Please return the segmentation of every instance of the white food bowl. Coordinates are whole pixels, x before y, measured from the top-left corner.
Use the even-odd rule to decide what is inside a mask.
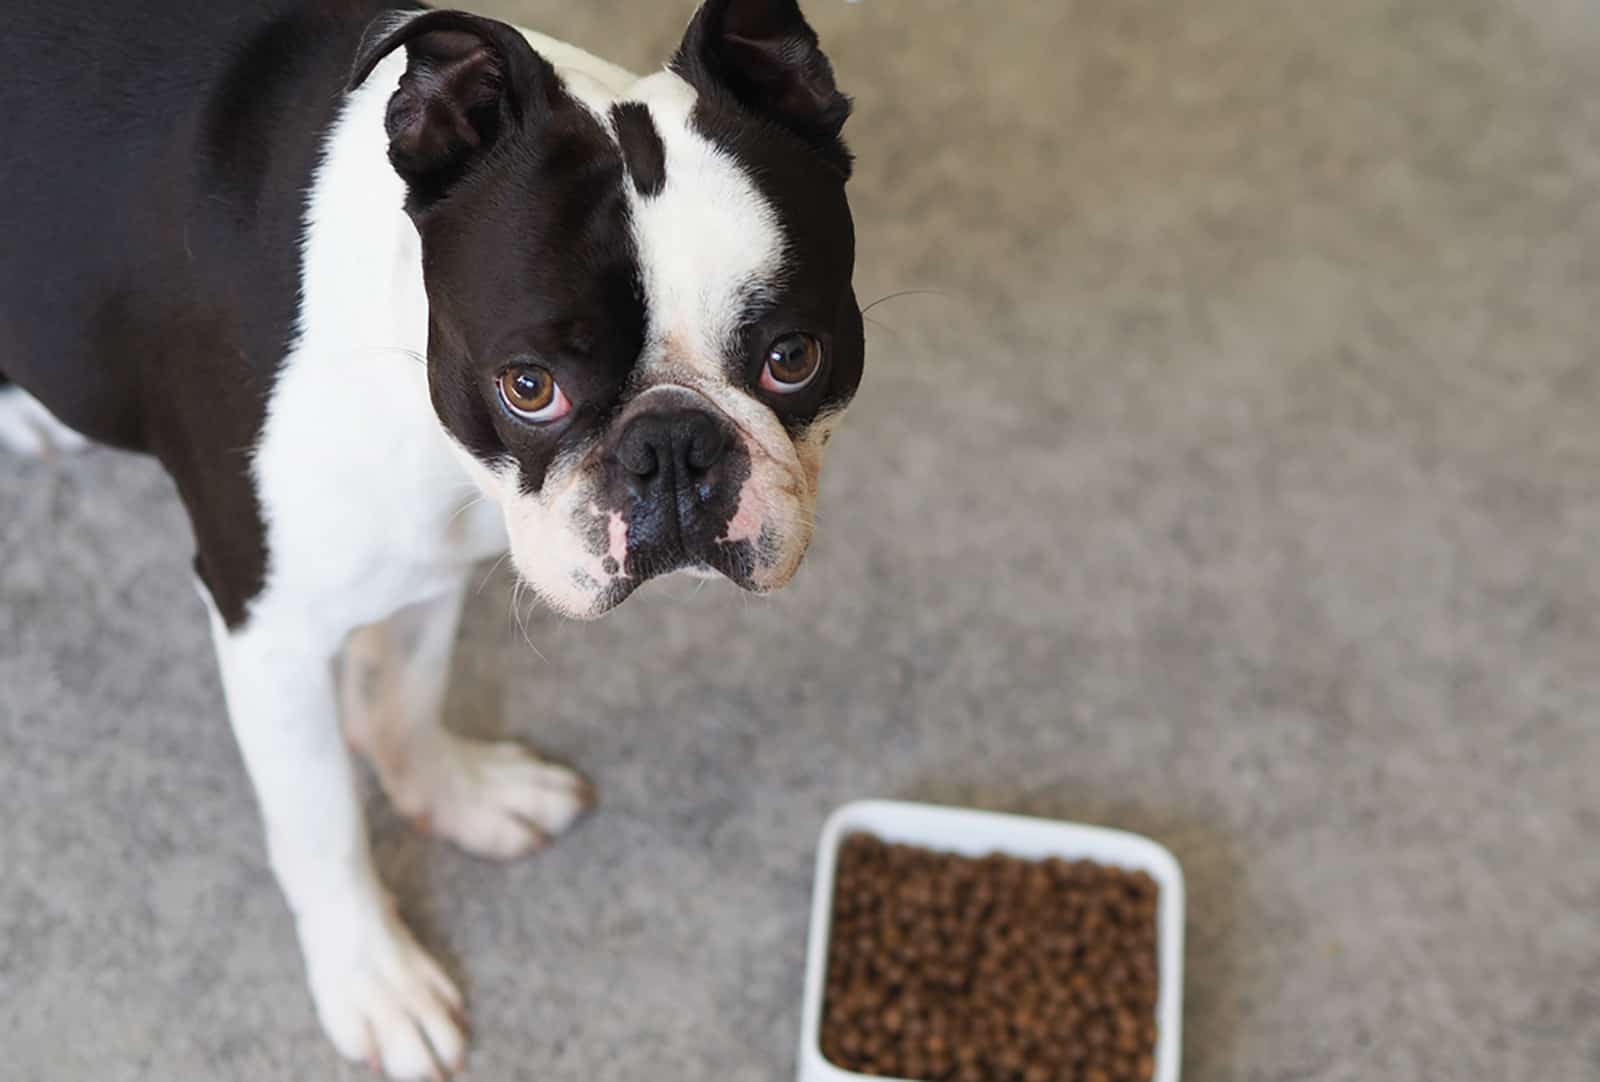
[[[844,837],[863,832],[885,840],[976,858],[995,852],[1023,859],[1084,860],[1148,873],[1159,885],[1157,946],[1159,982],[1156,1015],[1158,1030],[1153,1082],[1177,1082],[1179,1075],[1184,915],[1184,882],[1179,864],[1166,848],[1146,837],[1116,830],[1067,822],[896,801],[870,800],[848,804],[833,813],[824,827],[818,851],[810,926],[798,1082],[872,1082],[872,1077],[845,1070],[826,1060],[820,1042],[837,854]]]

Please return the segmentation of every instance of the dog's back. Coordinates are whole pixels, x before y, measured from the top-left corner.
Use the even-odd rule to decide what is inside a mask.
[[[64,0],[53,4],[13,5],[0,40],[0,131],[0,198],[4,198],[4,243],[0,245],[0,368],[80,432],[115,445],[180,459],[193,441],[184,418],[207,417],[229,446],[248,446],[263,395],[293,331],[298,292],[298,257],[306,190],[355,45],[383,0],[223,0],[168,0],[132,5],[120,16],[95,0]]]

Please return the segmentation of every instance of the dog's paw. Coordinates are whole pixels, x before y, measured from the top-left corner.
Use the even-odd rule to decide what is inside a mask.
[[[403,775],[383,778],[393,806],[424,829],[476,855],[497,860],[516,859],[542,847],[550,836],[563,832],[594,802],[591,786],[572,770],[540,760],[519,743],[473,741],[449,733],[432,754],[412,759]]]
[[[89,444],[85,438],[62,423],[33,397],[16,386],[0,387],[0,447],[14,454],[30,457],[47,457],[74,452],[84,448]]]
[[[386,901],[364,908],[360,916],[329,912],[309,912],[298,922],[319,1022],[340,1053],[350,1060],[362,1062],[396,1080],[439,1080],[463,1068],[466,1045],[462,998],[455,985],[413,937]]]

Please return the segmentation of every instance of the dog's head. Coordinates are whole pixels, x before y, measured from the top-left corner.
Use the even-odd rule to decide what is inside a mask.
[[[479,482],[504,512],[516,568],[547,602],[572,616],[597,617],[654,575],[680,569],[722,574],[752,592],[777,589],[792,578],[809,544],[823,447],[860,381],[863,362],[862,318],[851,285],[855,238],[845,194],[851,159],[839,136],[850,107],[794,0],[709,0],[698,10],[670,67],[621,91],[555,69],[514,27],[451,10],[394,15],[372,26],[356,61],[352,85],[361,84],[384,57],[404,48],[406,67],[386,112],[390,160],[408,187],[407,209],[421,236],[429,312],[428,370],[435,410]]]

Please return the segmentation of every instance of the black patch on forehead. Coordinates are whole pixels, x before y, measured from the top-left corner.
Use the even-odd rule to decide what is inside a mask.
[[[663,190],[665,182],[665,148],[647,106],[636,101],[613,105],[611,115],[627,171],[641,197],[654,197]]]

